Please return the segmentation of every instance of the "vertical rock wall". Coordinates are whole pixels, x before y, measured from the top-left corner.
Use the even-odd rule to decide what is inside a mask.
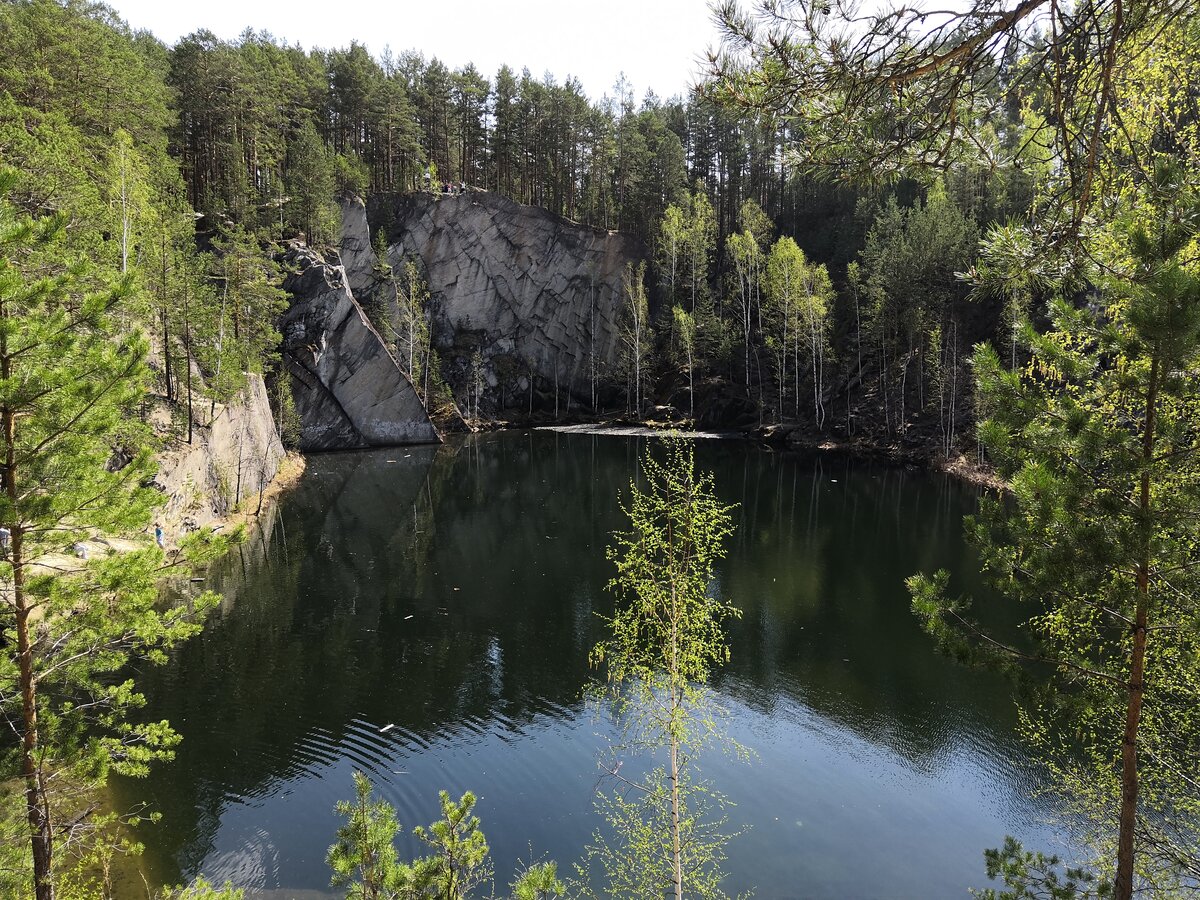
[[[273,480],[286,453],[278,434],[261,375],[247,374],[247,387],[227,405],[218,405],[211,424],[194,427],[192,444],[182,443],[162,455],[155,481],[167,498],[157,517],[172,543],[182,534],[228,515],[240,503],[254,497]]]
[[[644,247],[627,235],[587,227],[487,192],[472,191],[451,197],[424,193],[372,197],[369,209],[355,198],[343,204],[342,256],[349,281],[357,294],[394,306],[394,289],[376,276],[370,225],[386,230],[390,265],[399,269],[407,258],[420,260],[432,296],[434,340],[445,375],[461,401],[474,390],[476,360],[483,393],[481,414],[507,417],[526,410],[534,392],[542,409],[558,401],[590,406],[594,383],[611,373],[617,361],[625,266],[645,257]]]
[[[292,295],[292,304],[277,323],[283,339],[283,361],[292,378],[293,395],[301,423],[300,446],[302,450],[326,450],[440,442],[439,436],[413,386],[401,370],[351,292],[343,267],[330,265],[315,252],[301,244],[293,242],[285,256],[284,265],[292,271],[283,285]]]

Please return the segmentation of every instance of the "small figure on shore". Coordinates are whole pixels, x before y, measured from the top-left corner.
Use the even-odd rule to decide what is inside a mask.
[[[156,545],[161,549],[165,549],[165,538],[163,530],[160,523],[155,523],[155,528],[154,532]]]
[[[73,549],[76,557],[82,560],[87,560],[88,554],[86,544],[82,542],[78,542],[74,544]]]
[[[11,540],[11,531],[6,527],[0,525],[0,556],[7,558],[9,551]]]

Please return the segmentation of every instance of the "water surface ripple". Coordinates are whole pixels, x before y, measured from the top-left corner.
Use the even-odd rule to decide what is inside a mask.
[[[474,790],[502,889],[518,861],[548,855],[569,871],[599,821],[592,806],[597,754],[611,727],[583,704],[589,652],[611,607],[604,547],[622,522],[619,499],[635,474],[643,439],[509,431],[447,446],[318,456],[260,533],[214,570],[211,581],[226,597],[202,633],[160,669],[147,671],[148,718],[169,718],[185,736],[176,760],[142,782],[116,784],[118,803],[144,797],[165,814],[162,824],[142,830],[152,875],[167,882],[204,874],[215,882],[230,879],[262,898],[330,896],[324,857],[338,823],[333,804],[352,795],[352,771],[366,772],[408,829],[435,817],[438,790]],[[724,501],[737,504],[737,530],[719,572],[719,588],[745,611],[731,629],[732,661],[716,678],[733,737],[757,752],[749,764],[717,754],[703,761],[702,770],[732,801],[731,826],[750,826],[730,847],[728,888],[779,898],[950,898],[984,882],[981,852],[1010,833],[1052,850],[1051,807],[1033,798],[1039,777],[1015,737],[1015,715],[1007,687],[992,675],[960,669],[937,655],[909,612],[904,576],[945,566],[956,572],[955,590],[982,590],[959,523],[977,500],[974,490],[940,476],[843,460],[816,460],[728,442],[706,442],[696,450]],[[407,837],[401,853],[420,851]]]

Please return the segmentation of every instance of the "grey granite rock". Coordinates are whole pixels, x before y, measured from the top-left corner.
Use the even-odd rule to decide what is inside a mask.
[[[394,308],[394,293],[374,274],[375,260],[368,223],[387,230],[389,264],[398,269],[407,258],[420,260],[431,293],[433,337],[440,356],[442,372],[460,400],[469,402],[473,386],[482,387],[482,415],[499,415],[526,407],[533,377],[540,408],[560,399],[588,407],[594,386],[617,362],[625,267],[645,256],[643,245],[627,235],[588,227],[485,191],[449,196],[421,193],[372,197],[365,216],[361,201],[349,200],[343,204],[342,254],[350,283],[386,308]],[[475,357],[481,363],[478,377],[470,370]]]
[[[292,304],[277,323],[283,339],[283,360],[292,377],[293,393],[301,422],[300,447],[304,450],[324,450],[439,442],[440,438],[412,384],[397,363],[353,296],[342,266],[332,266],[305,245],[293,241],[285,253],[284,265],[292,272],[283,283],[292,296]],[[362,252],[346,254],[361,267]]]

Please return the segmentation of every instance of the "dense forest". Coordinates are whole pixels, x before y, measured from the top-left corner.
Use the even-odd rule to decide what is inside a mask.
[[[927,178],[850,179],[799,165],[790,149],[802,139],[786,116],[716,102],[714,85],[702,82],[685,98],[641,98],[623,80],[596,102],[574,81],[561,84],[503,67],[492,79],[469,66],[454,72],[414,51],[373,59],[363,47],[307,51],[250,31],[231,43],[200,31],[167,48],[89,4],[7,4],[3,29],[6,161],[24,175],[14,196],[25,210],[61,209],[74,217],[73,239],[92,241],[111,264],[137,272],[163,353],[162,393],[172,402],[187,389],[177,383],[196,361],[215,395],[228,396],[240,386],[240,372],[268,366],[274,349],[272,243],[299,235],[318,246],[337,243],[339,195],[462,187],[494,191],[594,227],[627,231],[644,240],[650,258],[647,326],[625,340],[627,360],[607,377],[624,388],[624,412],[639,418],[659,403],[716,426],[794,420],[848,437],[868,433],[888,444],[901,436],[924,452],[954,453],[971,408],[961,377],[968,348],[1000,327],[1001,303],[964,304],[969,290],[956,273],[969,270],[980,233],[1027,210],[1046,160],[1035,138],[1039,112],[1017,77],[1019,53],[999,59],[985,81],[1000,116],[979,140],[1018,150],[1013,165],[962,164]]]
[[[0,7],[0,398],[4,429],[4,547],[10,590],[0,700],[19,740],[3,746],[6,808],[0,890],[25,897],[34,870],[38,900],[89,894],[112,861],[122,815],[94,816],[90,790],[114,771],[137,774],[178,740],[168,727],[128,725],[138,694],[113,676],[132,657],[154,658],[195,631],[191,619],[155,612],[154,586],[165,565],[155,551],[72,582],[41,573],[72,535],[146,525],[153,452],[187,441],[256,374],[265,374],[285,439],[293,428],[290,391],[278,368],[282,244],[298,238],[321,250],[339,242],[339,197],[453,189],[491,191],[592,228],[630,233],[644,245],[647,265],[629,268],[620,364],[607,373],[609,407],[576,413],[757,429],[782,426],[809,441],[834,437],[901,454],[980,464],[1013,487],[1018,516],[999,500],[971,526],[989,572],[1009,594],[1067,598],[1036,619],[1037,655],[989,643],[940,573],[911,582],[916,611],[940,645],[962,657],[1012,667],[1013,658],[1047,665],[1066,704],[1041,693],[1025,725],[1096,828],[1096,858],[1118,862],[1095,889],[1128,900],[1137,883],[1183,896],[1196,885],[1195,792],[1176,791],[1196,762],[1194,467],[1198,316],[1196,263],[1200,26],[1188,3],[1091,0],[1069,10],[1052,0],[976,0],[972,14],[942,14],[936,26],[906,8],[856,18],[839,3],[718,4],[725,40],[687,97],[639,96],[623,78],[601,99],[525,69],[452,69],[416,50],[373,57],[363,46],[308,50],[253,31],[229,42],[199,31],[169,47],[88,0],[7,0]],[[1008,846],[989,860],[1026,898],[1060,883],[1056,862]],[[117,617],[83,603],[82,595],[136,599]],[[1083,744],[1092,770],[1059,764],[1064,743]],[[1092,878],[1067,873],[1072,896],[1092,896]],[[220,548],[197,546],[171,565],[202,562]],[[448,818],[469,816],[471,803],[443,800]],[[1074,724],[1066,739],[1043,724],[1056,715]],[[559,414],[555,398],[528,415],[541,421]],[[461,410],[472,408],[462,384],[449,386]],[[427,316],[419,298],[406,314]]]

